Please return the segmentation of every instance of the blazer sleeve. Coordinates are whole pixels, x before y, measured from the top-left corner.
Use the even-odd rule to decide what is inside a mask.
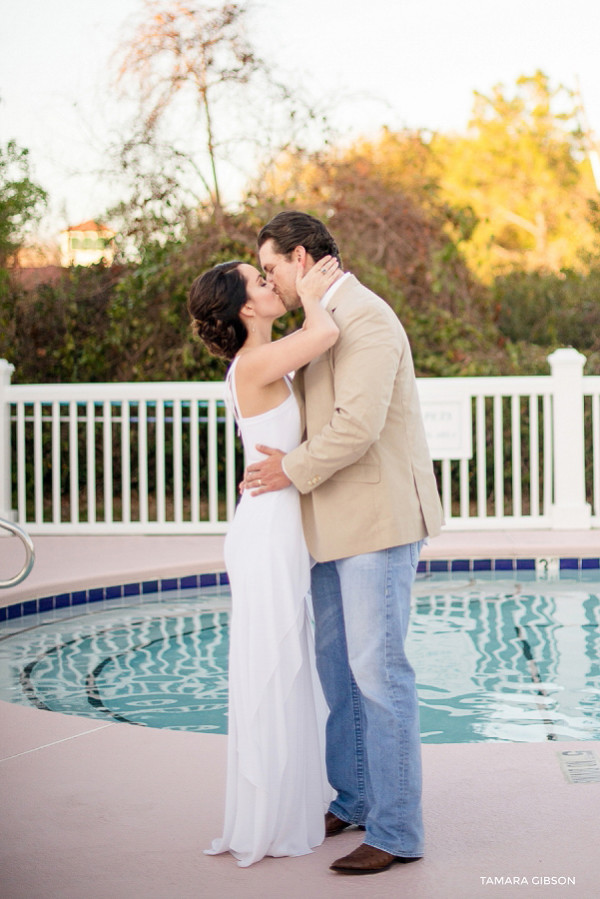
[[[394,313],[382,300],[375,303],[357,303],[348,311],[333,313],[340,330],[340,337],[330,352],[332,361],[334,386],[334,408],[329,422],[316,434],[285,456],[284,467],[286,474],[301,493],[308,493],[340,470],[360,460],[379,436],[385,423],[404,349],[402,337],[404,333]]]

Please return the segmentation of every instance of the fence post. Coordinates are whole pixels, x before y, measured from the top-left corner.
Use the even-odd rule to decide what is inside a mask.
[[[572,347],[555,350],[548,358],[553,380],[553,451],[554,473],[554,500],[551,510],[551,520],[553,529],[586,529],[591,527],[591,506],[586,502],[585,483],[584,426],[583,368],[587,358]]]
[[[11,447],[10,404],[9,389],[14,366],[4,359],[0,359],[0,516],[6,520],[13,521],[12,507]]]

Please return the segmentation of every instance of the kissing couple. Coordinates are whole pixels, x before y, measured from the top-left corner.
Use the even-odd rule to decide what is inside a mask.
[[[283,211],[258,233],[260,270],[237,260],[218,265],[196,278],[188,299],[193,328],[211,352],[230,361],[225,387],[244,445],[246,464],[242,495],[225,541],[225,560],[232,592],[229,670],[229,723],[225,820],[222,835],[206,853],[229,852],[246,867],[267,856],[301,856],[350,827],[360,830],[359,846],[329,866],[339,874],[372,874],[423,857],[420,730],[415,675],[405,653],[413,584],[423,540],[440,532],[443,517],[422,418],[410,346],[400,321],[387,303],[344,270],[335,240],[321,220],[300,211]],[[273,342],[272,322],[301,305],[305,314],[302,328]]]

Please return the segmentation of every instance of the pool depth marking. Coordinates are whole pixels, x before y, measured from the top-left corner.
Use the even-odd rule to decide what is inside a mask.
[[[564,750],[558,752],[559,760],[565,778],[568,782],[573,784],[584,783],[600,783],[600,765],[594,751],[590,750]]]

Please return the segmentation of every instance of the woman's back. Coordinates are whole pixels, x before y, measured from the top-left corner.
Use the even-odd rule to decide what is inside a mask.
[[[289,394],[283,402],[271,409],[260,414],[246,417],[242,416],[239,405],[235,377],[235,371],[239,357],[236,357],[227,374],[226,383],[230,403],[236,419],[244,448],[247,465],[264,458],[256,449],[257,443],[277,448],[286,453],[298,446],[301,438],[301,426],[300,413],[297,401],[293,393],[290,380],[286,378]]]

